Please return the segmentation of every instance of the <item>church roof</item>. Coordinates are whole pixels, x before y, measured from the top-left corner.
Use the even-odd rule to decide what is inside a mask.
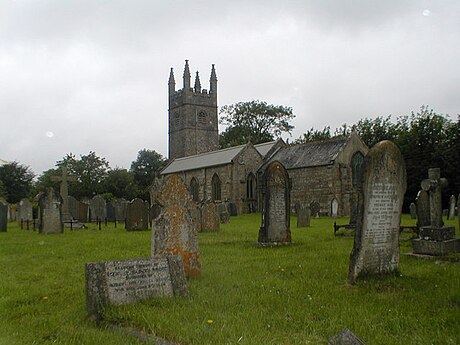
[[[246,147],[251,144],[242,145],[196,155],[185,157],[175,159],[163,169],[161,173],[162,175],[197,169],[228,164]],[[278,142],[276,140],[271,142],[254,145],[258,152],[264,157],[267,152]]]
[[[338,138],[322,141],[309,142],[309,143],[281,147],[264,163],[262,167],[266,166],[270,162],[277,160],[281,162],[285,167],[287,169],[292,169],[309,167],[329,165],[333,164],[338,155],[343,149],[349,141],[349,137]]]

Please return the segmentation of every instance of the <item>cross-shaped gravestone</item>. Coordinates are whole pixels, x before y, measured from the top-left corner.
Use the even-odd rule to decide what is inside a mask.
[[[442,215],[442,207],[441,188],[447,187],[448,183],[447,179],[440,177],[440,168],[433,168],[428,170],[428,179],[422,180],[421,185],[422,189],[429,192],[430,206],[430,214],[431,226],[439,228],[443,226]]]
[[[60,176],[53,176],[52,179],[54,181],[61,182],[60,185],[60,194],[63,200],[62,211],[62,215],[63,221],[65,221],[70,220],[71,216],[70,215],[69,209],[68,188],[68,182],[77,181],[77,179],[75,176],[71,176],[67,175],[67,169],[66,165],[61,167],[62,175]]]

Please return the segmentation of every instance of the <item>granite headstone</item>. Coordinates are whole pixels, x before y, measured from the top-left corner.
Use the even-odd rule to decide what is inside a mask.
[[[39,220],[39,232],[45,234],[63,233],[64,229],[62,215],[62,197],[58,194],[54,192],[53,188],[49,187],[45,192],[40,195],[39,200],[39,211],[40,215]]]
[[[89,205],[90,217],[90,221],[98,221],[96,220],[104,221],[106,217],[106,202],[104,198],[100,195],[96,195],[90,200]]]
[[[148,202],[143,200],[139,198],[134,198],[131,202],[127,204],[126,215],[126,230],[130,231],[149,230],[149,206]]]
[[[207,202],[203,202],[201,206],[201,232],[216,232],[220,231],[220,219],[216,204],[212,201],[208,200]]]
[[[296,208],[297,216],[297,228],[305,227],[309,227],[310,226],[311,216],[311,211],[309,206],[303,205],[299,203]]]

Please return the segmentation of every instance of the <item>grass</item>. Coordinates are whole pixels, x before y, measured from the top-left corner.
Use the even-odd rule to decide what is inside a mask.
[[[371,278],[350,287],[346,282],[350,252],[354,242],[351,236],[333,236],[332,218],[313,219],[311,228],[296,229],[294,216],[292,222],[293,245],[273,248],[260,248],[255,245],[260,224],[260,215],[233,216],[230,224],[222,225],[220,233],[199,233],[203,271],[201,277],[189,281],[191,298],[151,299],[138,304],[111,308],[106,312],[108,320],[128,325],[183,344],[326,344],[328,338],[347,327],[370,344],[460,344],[460,254],[455,254],[441,260],[421,260],[401,255],[401,275]],[[94,226],[82,231],[67,231],[62,235],[40,235],[32,231],[20,230],[16,223],[9,223],[8,232],[0,235],[0,344],[140,344],[138,340],[116,330],[100,327],[86,320],[84,281],[84,262],[150,256],[150,232],[126,232],[123,228],[110,225],[100,231]],[[411,251],[410,233],[402,233],[400,244],[402,254]],[[415,222],[404,215],[403,223],[409,225]]]

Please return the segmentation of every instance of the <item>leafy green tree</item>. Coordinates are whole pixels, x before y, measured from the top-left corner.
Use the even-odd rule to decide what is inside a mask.
[[[33,173],[28,166],[21,165],[17,162],[13,162],[4,165],[0,167],[0,181],[2,182],[5,195],[7,202],[12,203],[20,202],[19,201],[24,198],[29,197],[32,190],[32,182],[34,177]]]
[[[46,190],[48,187],[52,187],[54,190],[58,192],[60,187],[60,183],[56,181],[53,181],[52,177],[56,176],[60,176],[61,174],[60,170],[52,168],[45,171],[39,176],[37,178],[34,184],[33,185],[33,195],[36,195],[41,192]]]
[[[139,189],[138,196],[145,200],[149,200],[149,191],[148,189],[154,180],[155,177],[159,177],[160,170],[166,165],[166,159],[159,153],[153,150],[143,149],[138,152],[137,159],[132,162],[130,171],[132,172],[135,181]]]
[[[298,144],[310,142],[315,141],[321,141],[331,139],[332,137],[329,126],[323,128],[323,130],[316,130],[312,127],[311,129],[306,132],[302,134],[302,136],[297,139],[292,143],[294,144]]]
[[[133,173],[125,169],[116,168],[108,172],[107,176],[104,181],[104,189],[106,193],[110,193],[113,197],[118,198],[124,198],[128,200],[132,200],[134,198],[138,195],[138,187],[135,181]]]
[[[220,111],[220,123],[227,126],[226,130],[221,134],[219,140],[221,148],[244,144],[249,141],[255,144],[261,143],[273,140],[278,137],[283,133],[290,133],[294,127],[288,122],[296,116],[292,113],[292,108],[279,105],[268,104],[264,101],[254,100],[247,102],[240,102],[230,105],[223,106]]]
[[[6,200],[7,198],[7,192],[5,187],[4,186],[2,181],[0,179],[0,198],[2,198]]]

